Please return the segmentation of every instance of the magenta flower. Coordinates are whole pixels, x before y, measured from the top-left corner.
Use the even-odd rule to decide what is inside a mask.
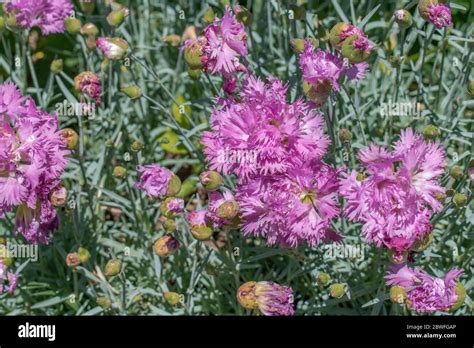
[[[17,207],[15,231],[23,235],[27,241],[34,243],[47,243],[49,238],[49,232],[58,227],[58,218],[55,210],[49,201],[49,195],[60,185],[60,177],[64,170],[67,163],[67,154],[66,145],[58,130],[58,120],[56,115],[49,114],[38,109],[31,98],[22,97],[16,86],[9,84],[0,85],[0,106],[4,111],[0,120],[0,217]]]
[[[187,216],[187,220],[191,228],[196,227],[207,226],[209,222],[210,218],[209,213],[207,210],[197,210],[199,211],[194,211],[190,212]]]
[[[218,171],[224,174],[237,174],[240,183],[246,182],[252,177],[285,173],[299,159],[307,161],[320,159],[324,154],[329,143],[328,139],[323,133],[323,119],[321,114],[310,109],[309,105],[299,99],[292,104],[285,102],[287,88],[279,80],[270,78],[267,85],[258,78],[250,76],[244,81],[239,100],[230,97],[218,101],[211,115],[211,132],[203,132],[201,142],[205,147],[204,152],[210,164],[210,169]]]
[[[401,251],[409,249],[413,244],[431,231],[430,217],[434,211],[440,211],[442,206],[435,196],[438,192],[443,194],[444,190],[436,181],[443,172],[445,154],[438,143],[426,142],[420,135],[415,135],[411,129],[405,129],[392,152],[373,144],[359,152],[358,158],[367,171],[368,177],[364,179],[358,179],[355,171],[345,176],[341,183],[340,193],[347,199],[345,213],[351,221],[363,222],[362,234],[367,241],[378,246],[383,246]]]
[[[64,19],[72,14],[73,8],[72,2],[69,0],[56,0],[52,1],[48,0],[7,0],[5,7],[5,11],[8,13],[15,13],[17,22],[22,28],[30,29],[33,27],[39,27],[43,35],[48,35],[52,33],[60,33],[64,32]]]
[[[178,198],[174,197],[165,201],[167,211],[168,211],[172,214],[179,214],[183,212],[184,210],[184,201],[182,198]]]
[[[439,4],[434,4],[429,6],[428,9],[429,20],[435,27],[439,29],[450,26],[452,23],[451,14],[451,10],[449,6],[440,2]]]
[[[225,76],[229,76],[242,69],[238,57],[247,55],[247,37],[244,25],[237,20],[229,7],[226,7],[224,16],[221,18],[216,18],[215,21],[204,29],[204,34],[207,42],[204,48],[204,57],[203,61],[205,70],[215,73],[219,73]]]
[[[265,238],[268,245],[280,244],[287,247],[295,247],[306,241],[311,247],[329,239],[337,240],[339,236],[331,230],[331,222],[339,213],[337,198],[338,185],[337,171],[322,162],[315,162],[308,164],[302,163],[293,169],[289,170],[287,174],[256,178],[245,184],[238,186],[236,197],[241,209],[241,215],[244,234]]]
[[[293,301],[293,291],[290,287],[282,286],[276,283],[269,281],[256,282],[255,289],[255,293],[257,300],[259,312],[266,316],[290,316],[294,314]]]
[[[140,180],[135,185],[136,189],[144,190],[150,198],[154,198],[158,197],[161,198],[165,196],[172,180],[174,174],[168,169],[155,164],[150,165],[138,166],[136,171],[141,174]]]
[[[75,89],[93,99],[97,104],[101,104],[100,94],[101,96],[101,81],[99,77],[95,74],[89,71],[82,72],[74,78]]]
[[[416,311],[421,312],[445,311],[450,309],[458,300],[458,296],[456,292],[456,286],[457,280],[463,272],[463,270],[455,269],[450,270],[443,278],[433,277],[423,270],[419,268],[411,268],[404,266],[385,276],[387,285],[397,285],[405,288],[409,305]]]
[[[0,260],[0,294],[4,293],[5,292],[13,293],[15,290],[17,286],[18,280],[18,275],[9,271],[8,272],[7,266],[3,263],[1,259]]]

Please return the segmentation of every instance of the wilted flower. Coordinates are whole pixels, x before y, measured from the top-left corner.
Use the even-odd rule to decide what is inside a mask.
[[[463,272],[463,270],[455,269],[450,270],[443,278],[433,277],[423,270],[419,268],[410,268],[407,266],[400,266],[395,268],[385,277],[387,285],[395,285],[404,288],[407,294],[407,302],[410,308],[416,311],[421,312],[446,311],[451,309],[454,305],[458,305],[458,296],[460,293],[457,280]]]
[[[430,218],[433,211],[441,211],[442,205],[436,198],[436,193],[443,193],[444,189],[438,184],[437,180],[443,172],[445,155],[444,151],[438,143],[424,141],[422,137],[414,134],[411,129],[405,129],[392,152],[386,149],[373,144],[359,152],[358,158],[366,169],[368,176],[357,180],[358,173],[353,171],[342,180],[340,193],[348,199],[345,209],[345,214],[353,221],[363,222],[362,235],[367,241],[378,246],[383,246],[401,251],[409,249],[415,242],[431,232]]]
[[[135,185],[136,189],[144,190],[150,198],[154,198],[158,197],[161,198],[165,196],[174,196],[179,193],[181,186],[181,181],[175,174],[168,169],[155,164],[140,166],[137,167],[137,172],[141,174],[140,180]]]
[[[5,10],[7,14],[16,14],[16,23],[22,27],[28,29],[36,26],[39,27],[43,35],[48,35],[52,33],[59,33],[64,32],[64,20],[71,15],[73,8],[72,2],[69,0],[56,0],[52,1],[48,0],[8,0],[5,5]]]
[[[120,60],[124,58],[127,53],[129,47],[128,43],[124,40],[120,38],[99,37],[96,42],[96,46],[97,46],[104,56],[111,60]]]
[[[178,240],[172,236],[170,235],[165,235],[157,240],[154,244],[154,253],[161,257],[166,257],[173,254],[180,246],[180,244]]]
[[[239,302],[244,308],[257,310],[266,316],[289,316],[294,314],[293,301],[293,291],[290,287],[282,286],[276,283],[269,281],[262,281],[260,282],[247,282],[240,287],[237,292],[237,298]]]
[[[16,207],[15,232],[21,234],[30,242],[38,242],[47,243],[50,231],[58,227],[58,216],[49,199],[50,194],[60,185],[60,177],[65,168],[69,151],[65,148],[65,144],[58,127],[58,120],[56,115],[47,113],[38,109],[33,100],[22,96],[15,84],[7,83],[0,86],[0,137],[0,218]]]
[[[95,74],[89,71],[82,72],[74,78],[74,84],[76,91],[80,92],[86,95],[94,100],[97,104],[101,104],[100,94],[101,96],[101,81],[99,77]]]

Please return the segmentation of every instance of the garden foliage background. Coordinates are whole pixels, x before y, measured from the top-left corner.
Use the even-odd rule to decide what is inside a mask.
[[[246,281],[270,280],[293,287],[296,315],[372,315],[417,314],[391,302],[383,277],[389,261],[386,250],[366,245],[359,235],[361,225],[337,218],[334,227],[344,235],[343,244],[361,248],[363,255],[327,257],[334,250],[322,245],[313,248],[303,245],[293,249],[267,247],[264,240],[244,236],[239,230],[226,228],[216,232],[211,243],[194,240],[183,217],[177,217],[177,236],[183,245],[174,255],[162,259],[153,253],[153,242],[165,232],[159,221],[159,204],[148,199],[133,187],[137,179],[136,164],[158,163],[178,174],[189,190],[184,193],[187,211],[206,206],[207,195],[198,182],[198,175],[205,167],[199,141],[201,132],[207,129],[214,96],[223,94],[221,76],[203,74],[196,81],[190,78],[180,49],[183,34],[188,26],[206,27],[209,8],[222,17],[225,1],[187,1],[141,0],[121,2],[131,11],[123,24],[115,29],[105,21],[110,8],[105,1],[96,1],[95,11],[87,16],[76,3],[75,14],[83,23],[92,22],[100,29],[100,36],[121,37],[129,43],[131,54],[124,60],[100,66],[104,57],[95,49],[89,49],[84,35],[67,33],[36,37],[24,29],[5,30],[0,33],[0,81],[13,81],[47,111],[56,112],[58,103],[77,103],[79,96],[73,86],[73,78],[85,69],[100,75],[103,88],[102,101],[92,117],[60,115],[60,128],[71,127],[79,134],[79,145],[72,155],[62,181],[69,193],[68,204],[59,210],[61,225],[48,245],[40,245],[38,262],[15,259],[13,268],[20,271],[19,286],[15,293],[0,295],[0,314],[126,315],[247,314],[236,299],[237,288]],[[435,224],[432,245],[417,257],[416,263],[432,274],[440,276],[453,267],[464,268],[463,282],[468,294],[466,304],[450,315],[470,315],[472,310],[473,235],[472,182],[466,174],[458,181],[449,176],[449,169],[456,164],[467,171],[472,157],[473,101],[467,87],[472,76],[473,22],[473,1],[450,1],[453,14],[453,28],[439,30],[421,19],[416,9],[417,1],[276,1],[250,0],[239,2],[252,12],[252,22],[247,26],[249,63],[256,75],[263,78],[272,75],[288,82],[290,101],[304,95],[296,53],[290,44],[292,38],[317,37],[324,48],[329,29],[339,21],[356,23],[376,45],[369,61],[369,72],[357,85],[347,84],[322,107],[326,119],[325,132],[332,138],[326,160],[335,165],[357,169],[356,152],[370,142],[389,145],[397,139],[402,128],[411,127],[420,132],[431,123],[440,129],[439,139],[447,153],[447,169],[441,180],[443,187],[467,194],[470,203],[460,209],[447,197],[442,212],[432,217]],[[381,108],[394,101],[421,102],[420,116],[390,117],[381,115]],[[346,284],[346,295],[339,299],[331,298],[327,289],[318,285],[316,279],[319,272],[327,272],[333,281]],[[66,256],[80,247],[90,250],[91,258],[75,270],[66,264]],[[403,33],[393,19],[394,10],[407,8],[414,16],[414,25]],[[11,243],[25,243],[13,233],[14,213],[0,220],[0,234]],[[123,270],[117,277],[100,277],[107,262],[115,258],[122,260]],[[136,83],[142,91],[141,98],[131,99],[121,92],[121,87]],[[352,131],[352,140],[345,145],[338,137],[342,127]],[[62,72],[53,73],[49,67],[54,59],[62,59],[64,64]],[[179,303],[172,305],[163,296],[170,291],[180,294]],[[118,164],[127,170],[125,179],[115,178],[113,170]],[[95,301],[99,297],[111,298],[111,308],[105,309]],[[131,145],[136,139],[144,145],[139,152],[131,151]],[[398,69],[403,55],[403,70]]]

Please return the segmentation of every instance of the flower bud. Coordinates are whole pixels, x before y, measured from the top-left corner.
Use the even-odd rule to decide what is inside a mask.
[[[355,64],[361,63],[366,60],[370,56],[372,47],[369,42],[367,38],[354,34],[349,37],[343,41],[341,52],[344,57],[348,59],[350,63]]]
[[[203,48],[206,42],[206,39],[202,37],[198,37],[200,38],[188,40],[184,46],[184,59],[189,66],[193,69],[201,69],[203,65],[202,59],[203,55]]]
[[[426,139],[433,140],[439,135],[439,130],[436,126],[429,124],[431,125],[426,126],[423,131],[423,134]]]
[[[242,6],[238,5],[235,5],[233,9],[234,12],[237,20],[243,24],[245,25],[249,25],[251,21],[252,17],[252,15],[248,9]]]
[[[200,77],[202,73],[202,72],[201,68],[196,69],[188,68],[188,76],[193,80],[198,80]]]
[[[140,141],[136,140],[132,143],[131,147],[131,151],[135,152],[135,153],[139,152],[143,149],[143,145]]]
[[[172,46],[178,46],[181,41],[181,37],[179,35],[175,34],[172,34],[162,37],[162,41],[171,45]]]
[[[216,213],[217,217],[226,220],[232,220],[238,215],[239,211],[239,206],[237,202],[235,200],[231,199],[224,202],[217,208]]]
[[[330,284],[331,279],[329,274],[324,272],[319,272],[318,276],[317,277],[317,282],[320,286],[325,287]]]
[[[446,194],[442,192],[436,192],[435,195],[435,197],[439,202],[444,203],[444,202],[446,198]]]
[[[341,22],[340,22],[335,25],[332,28],[329,33],[329,39],[332,46],[337,49],[340,49],[342,44],[343,39],[341,37],[341,33],[349,29],[349,24]]]
[[[107,15],[106,19],[110,26],[116,27],[120,26],[123,22],[126,16],[126,12],[125,9],[121,9],[119,10],[112,11]]]
[[[184,202],[182,198],[170,197],[168,197],[162,202],[160,206],[160,210],[161,214],[168,218],[173,218],[177,216],[179,214],[183,212],[184,208]]]
[[[450,176],[456,180],[458,180],[462,178],[464,174],[463,169],[459,166],[453,166],[450,170]]]
[[[175,292],[165,292],[164,295],[165,300],[171,305],[174,306],[179,304],[180,302],[180,294],[179,294]]]
[[[454,189],[450,188],[451,189],[447,189],[446,192],[446,196],[450,197],[454,196],[455,192],[456,193]]]
[[[80,263],[80,260],[77,254],[78,253],[69,253],[66,258],[66,263],[68,267],[72,267],[73,268],[77,267]]]
[[[51,204],[55,207],[60,207],[65,205],[67,200],[68,194],[67,189],[61,186],[58,186],[58,187],[54,189],[50,195],[49,199]]]
[[[122,92],[130,98],[133,99],[135,99],[141,96],[141,89],[136,85],[131,85],[121,89]]]
[[[251,282],[247,282],[240,286],[237,292],[237,297],[238,301],[242,307],[252,310],[254,309],[258,309],[258,305],[257,298],[255,292],[255,287],[257,283],[254,281],[249,281]]]
[[[404,29],[408,28],[412,25],[413,21],[411,13],[404,9],[400,9],[394,12],[394,14],[395,21],[399,26],[399,27]]]
[[[154,244],[154,250],[155,254],[161,257],[166,257],[171,255],[180,247],[180,243],[177,239],[170,235],[165,235],[157,240]]]
[[[350,142],[352,139],[352,133],[346,128],[342,128],[339,132],[339,138],[341,142],[346,143]]]
[[[54,59],[51,64],[50,66],[50,70],[54,73],[59,73],[63,68],[63,60],[61,59]]]
[[[457,299],[455,303],[450,309],[450,311],[454,311],[460,308],[464,303],[466,295],[466,291],[464,286],[461,282],[457,282],[455,289],[455,294],[456,292]]]
[[[113,172],[113,176],[116,178],[122,179],[126,177],[126,169],[124,167],[120,166],[115,166]]]
[[[182,183],[181,188],[178,194],[177,193],[177,197],[182,198],[188,197],[196,191],[196,187],[197,185],[198,179],[194,177],[189,177]]]
[[[164,217],[166,216],[161,216],[160,219],[161,224],[167,233],[173,233],[176,229],[176,224],[175,220]]]
[[[173,174],[169,181],[168,186],[166,193],[166,196],[171,197],[175,196],[180,192],[181,186],[181,181],[179,177],[177,175]]]
[[[408,252],[406,251],[400,251],[393,249],[389,249],[388,252],[388,257],[391,262],[395,264],[402,264],[406,262],[408,256]]]
[[[186,217],[190,227],[190,231],[194,238],[198,240],[207,240],[212,236],[213,232],[208,216],[208,212],[204,210],[198,211],[193,211]]]
[[[403,287],[399,286],[392,286],[390,289],[390,298],[393,303],[397,304],[401,304],[405,303],[407,299],[407,295],[406,291]]]
[[[466,204],[468,199],[467,195],[466,195],[462,193],[456,193],[453,198],[453,201],[457,207],[464,207]]]
[[[294,51],[298,53],[302,53],[304,49],[304,45],[305,41],[304,39],[294,38],[290,40],[290,44]]]
[[[82,247],[79,247],[77,254],[79,259],[82,264],[86,264],[89,260],[91,256],[90,252],[86,249]]]
[[[80,32],[81,30],[81,22],[79,19],[71,17],[67,17],[69,18],[65,18],[64,23],[66,31],[71,34],[75,34]]]
[[[220,174],[218,172],[214,171],[205,171],[200,174],[199,178],[200,182],[207,191],[214,191],[218,189],[222,184],[222,178]]]
[[[85,0],[80,0],[79,3],[80,8],[82,12],[83,12],[87,15],[91,15],[94,11],[95,7],[95,1]]]
[[[101,297],[97,297],[96,299],[96,303],[105,310],[109,309],[111,307],[112,303],[111,299],[107,297],[103,296]]]
[[[330,285],[329,289],[331,297],[336,298],[341,298],[344,296],[345,292],[345,288],[344,284],[339,283],[335,283],[335,284]]]
[[[105,57],[111,60],[119,60],[123,59],[126,55],[128,51],[129,47],[128,43],[124,40],[120,38],[115,38],[101,37],[96,40],[96,45]]]
[[[115,259],[107,262],[104,273],[107,277],[110,277],[118,275],[121,272],[122,268],[122,262],[119,260]]]
[[[212,8],[210,7],[209,6],[204,14],[203,19],[203,21],[206,23],[211,23],[213,22],[215,18],[215,14]]]
[[[80,32],[82,35],[93,36],[97,36],[99,32],[98,28],[92,23],[88,22],[89,23],[86,23],[81,27]]]
[[[65,128],[60,131],[60,136],[64,139],[66,146],[69,150],[73,150],[76,149],[79,139],[78,135],[73,129],[69,128]]]

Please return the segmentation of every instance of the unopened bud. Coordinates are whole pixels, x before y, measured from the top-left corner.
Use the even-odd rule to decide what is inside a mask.
[[[399,26],[399,27],[404,29],[408,28],[412,25],[413,21],[411,13],[404,9],[400,9],[394,12],[395,23],[396,22]]]
[[[116,10],[109,13],[106,18],[109,25],[116,27],[121,25],[123,22],[126,16],[126,13],[124,9],[119,9],[121,10]]]
[[[63,68],[63,60],[61,59],[54,59],[51,64],[50,66],[50,70],[54,73],[59,73]]]
[[[335,283],[335,284],[330,285],[329,289],[331,297],[336,298],[341,298],[344,296],[345,292],[345,288],[344,284],[339,283]]]
[[[189,214],[187,218],[190,227],[190,231],[194,238],[201,240],[206,240],[210,238],[213,233],[213,229],[211,228],[211,224],[208,217],[208,212],[204,210],[194,211]]]
[[[142,150],[143,149],[143,145],[140,141],[136,140],[132,143],[131,147],[131,151],[136,152],[138,152]]]
[[[96,44],[97,48],[101,51],[104,56],[111,60],[120,60],[124,58],[128,51],[129,47],[128,43],[124,40],[120,38],[115,38],[101,37],[97,39]]]
[[[79,140],[79,136],[78,135],[73,129],[69,128],[65,128],[60,131],[61,138],[62,137],[66,143],[66,147],[70,150],[72,150],[76,149]]]
[[[86,15],[90,15],[94,12],[95,6],[95,1],[87,0],[80,0],[79,3],[80,8]]]
[[[105,267],[104,274],[108,277],[116,276],[117,275],[121,272],[122,268],[122,264],[120,260],[115,259],[113,260],[108,261]]]
[[[457,180],[461,179],[464,175],[464,173],[463,169],[459,166],[453,166],[450,170],[450,176],[456,180]]]
[[[126,169],[124,167],[120,166],[115,166],[113,172],[113,176],[116,178],[122,179],[126,177]]]
[[[341,37],[341,33],[349,28],[349,24],[341,22],[333,26],[329,34],[329,38],[331,45],[335,48],[340,49],[342,44],[343,39]]]
[[[203,55],[203,48],[206,42],[205,38],[200,37],[200,38],[190,40],[186,44],[184,51],[184,59],[189,66],[193,69],[201,69],[203,65],[202,59]]]
[[[317,277],[317,282],[320,286],[325,287],[330,284],[331,279],[329,274],[324,272],[319,272],[318,276]]]
[[[205,171],[200,174],[199,178],[200,182],[206,190],[210,191],[214,191],[218,189],[222,184],[222,177],[218,172],[214,171]]]
[[[121,89],[122,92],[130,98],[133,99],[135,99],[141,96],[141,89],[136,85],[131,85]]]
[[[391,262],[395,264],[402,264],[406,262],[408,256],[408,252],[406,251],[399,251],[394,249],[390,249],[389,251],[388,249],[388,257]]]
[[[103,296],[104,297],[98,297],[96,298],[96,302],[99,306],[105,310],[109,309],[111,307],[112,303],[111,299],[107,297]]]
[[[81,27],[80,32],[82,35],[93,36],[97,36],[99,32],[99,29],[93,23],[87,22],[89,23],[86,23]]]
[[[55,189],[52,192],[50,196],[50,200],[51,204],[55,207],[60,207],[65,205],[67,200],[68,194],[68,193],[65,187],[60,186]]]
[[[439,130],[436,126],[429,124],[431,125],[426,126],[423,131],[423,134],[426,139],[433,140],[439,135]]]
[[[170,179],[166,193],[166,196],[171,197],[175,196],[180,192],[181,186],[181,181],[179,177],[177,175],[173,174]]]
[[[468,199],[467,195],[466,195],[462,193],[456,193],[453,198],[453,201],[457,207],[464,207],[466,204]]]
[[[304,49],[304,45],[305,41],[304,39],[295,38],[290,40],[290,44],[294,51],[298,53],[302,53]]]
[[[352,133],[346,128],[342,128],[339,132],[339,138],[341,142],[346,143],[350,142],[352,139]]]
[[[82,247],[79,247],[77,254],[79,259],[82,264],[86,264],[89,260],[91,256],[90,252],[86,249]]]
[[[240,286],[237,292],[237,299],[241,306],[247,309],[253,310],[254,309],[258,309],[258,301],[255,292],[256,281],[251,281],[247,282]]]
[[[157,240],[154,244],[154,250],[155,254],[161,257],[166,257],[171,255],[180,247],[180,243],[177,239],[170,235],[165,235]]]
[[[67,17],[69,18],[65,18],[64,23],[66,31],[71,34],[75,34],[80,32],[81,30],[81,22],[79,19],[71,17]]]
[[[175,306],[176,305],[180,303],[180,294],[179,294],[175,292],[165,292],[164,295],[165,300],[171,305]]]
[[[77,254],[78,253],[69,253],[66,258],[66,263],[68,267],[72,267],[74,268],[76,267],[80,264],[80,260]]]
[[[179,214],[183,212],[184,208],[184,202],[182,198],[170,197],[168,197],[162,202],[160,206],[160,210],[161,214],[168,218],[173,218],[177,216]]]
[[[392,286],[390,289],[390,298],[393,303],[398,304],[402,304],[406,302],[407,296],[406,290],[403,287],[399,286]]]
[[[188,68],[188,76],[193,80],[198,80],[202,74],[202,72],[201,68],[194,69],[190,68]]]
[[[238,215],[239,211],[239,207],[238,203],[234,200],[228,200],[224,202],[217,208],[216,213],[217,217],[218,217],[225,220],[232,220]]]

